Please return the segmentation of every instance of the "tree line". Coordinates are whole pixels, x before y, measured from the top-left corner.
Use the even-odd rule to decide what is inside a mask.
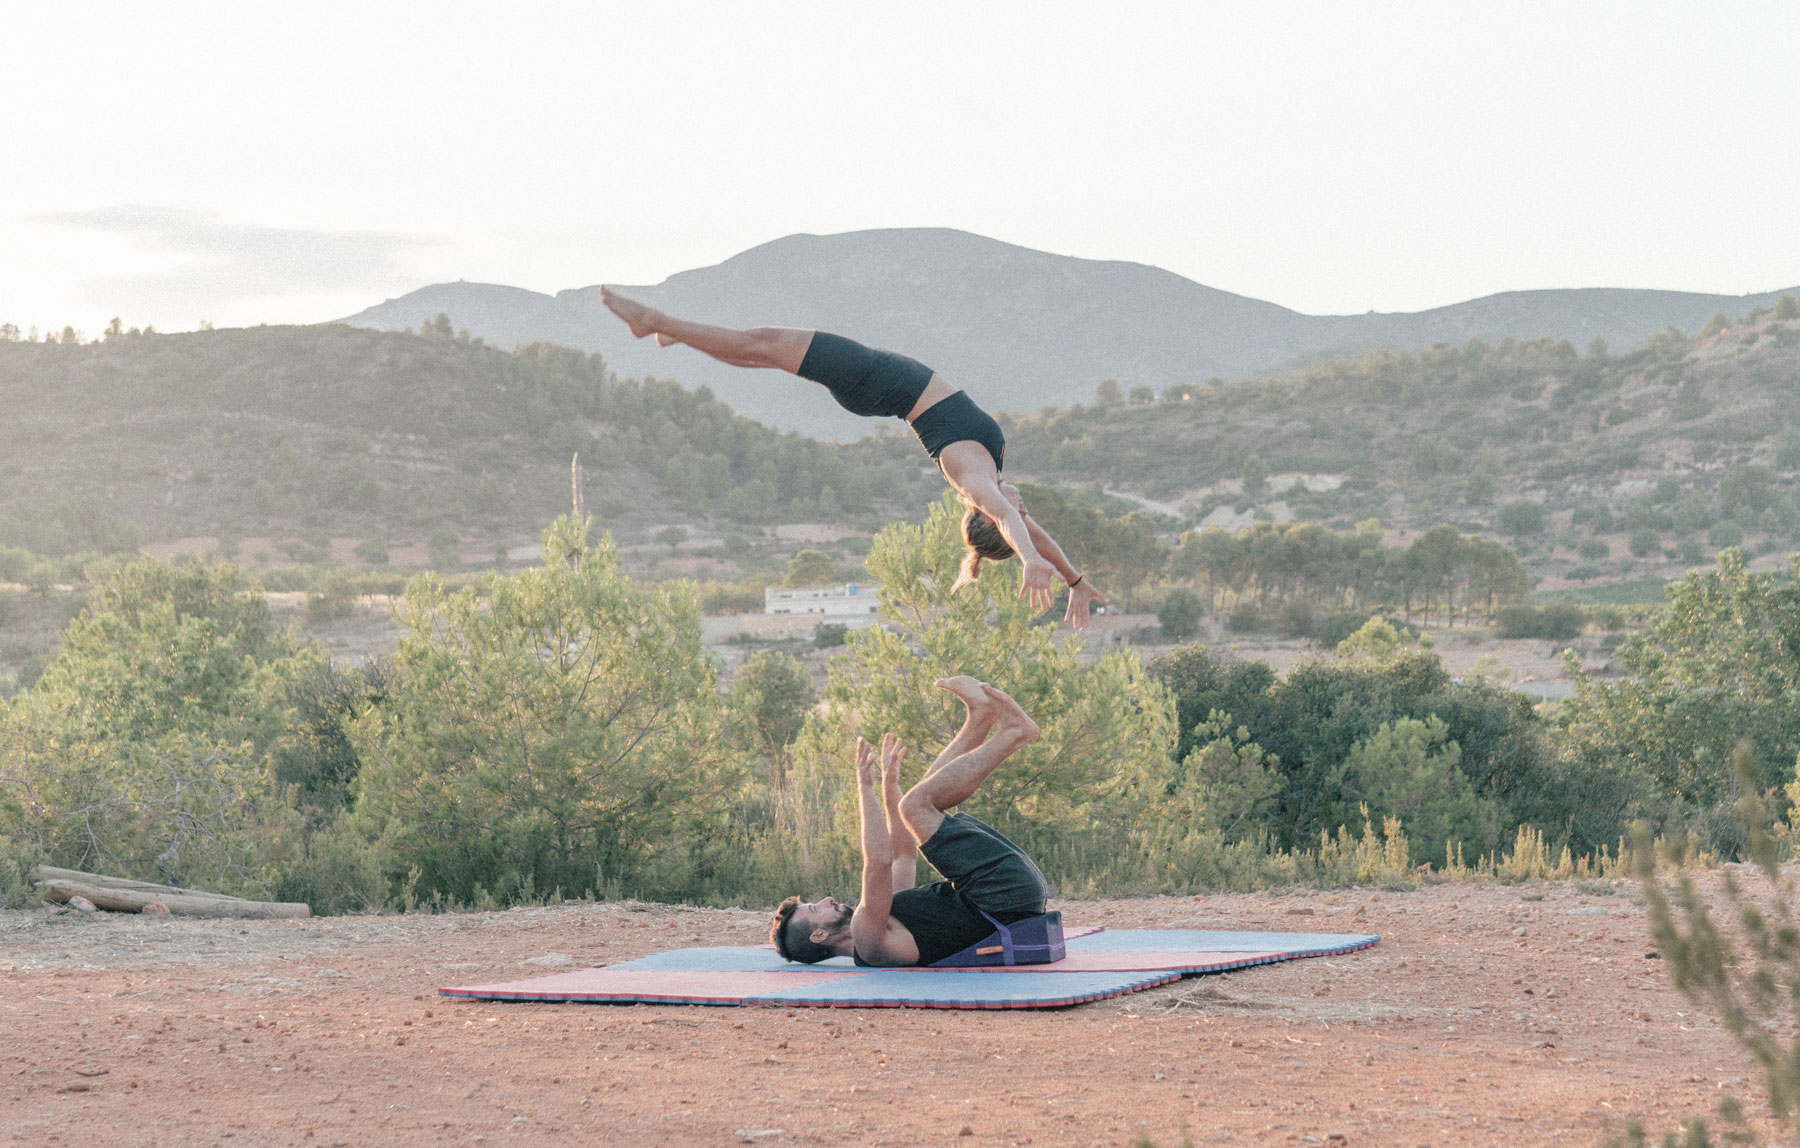
[[[883,626],[846,634],[821,693],[791,657],[758,655],[725,688],[701,643],[696,588],[626,578],[611,540],[566,517],[544,534],[545,565],[451,591],[431,574],[408,583],[393,658],[352,668],[271,624],[267,606],[228,562],[130,560],[107,569],[38,681],[0,706],[0,864],[0,897],[19,893],[18,868],[33,858],[165,882],[312,902],[319,910],[522,903],[568,895],[768,903],[792,892],[853,894],[858,871],[850,744],[892,730],[911,748],[905,776],[915,778],[958,726],[959,707],[930,682],[949,673],[974,673],[1016,695],[1044,731],[970,805],[1035,854],[1065,895],[1416,878],[1416,865],[1498,849],[1522,827],[1580,853],[1609,845],[1637,818],[1731,853],[1729,756],[1746,744],[1760,787],[1790,779],[1800,734],[1793,717],[1800,611],[1798,584],[1747,571],[1735,551],[1676,587],[1669,608],[1620,653],[1635,677],[1618,685],[1582,679],[1576,699],[1551,712],[1494,683],[1453,683],[1434,653],[1389,626],[1278,677],[1262,661],[1227,661],[1192,645],[1147,666],[1127,650],[1086,657],[1017,598],[1018,568],[1002,565],[968,592],[950,593],[961,552],[958,504],[946,495],[920,524],[891,524],[874,542],[866,566],[880,586]]]
[[[1074,502],[1056,488],[1026,484],[1020,487],[1031,511],[1102,587],[1117,592],[1128,610],[1142,589],[1154,580],[1202,589],[1207,608],[1271,613],[1296,604],[1321,613],[1393,608],[1403,613],[1465,622],[1475,615],[1488,616],[1528,594],[1533,582],[1514,551],[1502,544],[1441,523],[1417,535],[1404,546],[1386,546],[1380,521],[1367,519],[1346,533],[1315,523],[1259,522],[1234,530],[1216,526],[1182,533],[1175,548],[1162,541],[1155,518],[1141,510],[1114,517]]]

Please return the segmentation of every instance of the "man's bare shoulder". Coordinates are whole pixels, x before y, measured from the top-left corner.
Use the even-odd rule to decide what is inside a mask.
[[[890,917],[880,944],[871,952],[855,951],[855,957],[866,965],[874,967],[911,967],[919,964],[919,950],[915,939],[909,929],[898,920]]]

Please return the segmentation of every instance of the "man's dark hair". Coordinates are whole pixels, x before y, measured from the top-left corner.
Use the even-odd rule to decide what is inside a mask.
[[[835,955],[832,950],[813,942],[809,936],[797,935],[796,931],[790,927],[794,913],[802,903],[798,896],[790,896],[779,905],[771,922],[770,940],[780,955],[786,960],[810,964],[819,962]]]

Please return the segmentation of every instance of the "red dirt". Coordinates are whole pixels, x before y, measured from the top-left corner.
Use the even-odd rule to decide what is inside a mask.
[[[1552,887],[1438,886],[1413,892],[1214,896],[1061,903],[1071,924],[1383,933],[1382,944],[1363,952],[1200,978],[1105,1002],[1050,1013],[500,1004],[439,999],[434,989],[555,971],[530,959],[567,953],[579,967],[685,945],[757,943],[764,913],[630,904],[576,905],[485,914],[230,922],[35,911],[0,913],[0,1142],[34,1145],[402,1145],[503,1143],[1125,1145],[1140,1133],[1172,1146],[1185,1126],[1196,1142],[1288,1144],[1594,1144],[1635,1116],[1656,1129],[1710,1109],[1725,1088],[1761,1115],[1756,1072],[1718,1025],[1673,993],[1628,884],[1611,897]]]

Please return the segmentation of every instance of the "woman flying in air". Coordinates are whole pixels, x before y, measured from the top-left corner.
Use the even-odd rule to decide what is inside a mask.
[[[1004,459],[1004,437],[996,421],[927,367],[913,359],[821,331],[776,327],[737,330],[676,319],[602,287],[602,301],[639,338],[654,335],[661,346],[682,343],[730,365],[780,369],[823,385],[843,408],[863,417],[903,417],[966,506],[961,532],[968,547],[956,589],[978,578],[983,560],[1001,561],[1017,555],[1025,565],[1021,592],[1036,609],[1048,610],[1054,601],[1051,579],[1059,574],[1070,590],[1065,618],[1076,630],[1086,629],[1091,604],[1108,602],[1068,560],[1058,545],[1026,512],[1016,487],[999,481]]]

